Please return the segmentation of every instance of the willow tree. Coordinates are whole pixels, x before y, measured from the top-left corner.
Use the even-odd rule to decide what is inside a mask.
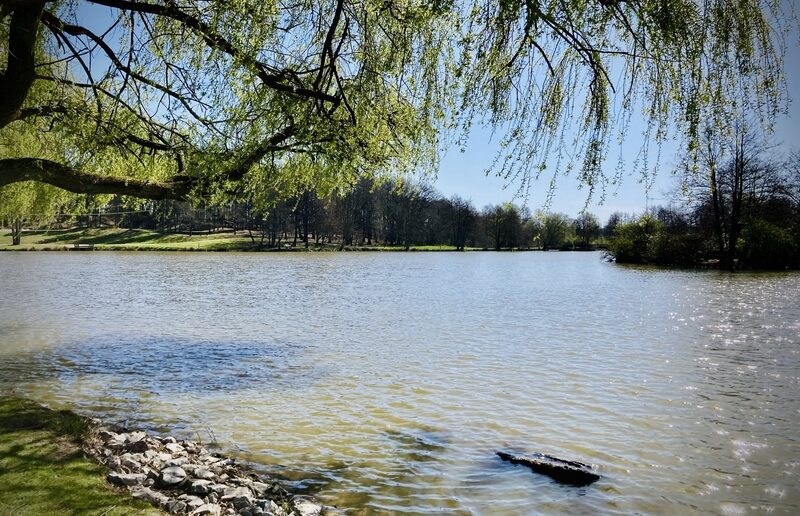
[[[154,199],[206,199],[233,194],[267,197],[311,185],[322,191],[338,189],[364,174],[433,168],[443,147],[461,143],[475,123],[491,126],[502,133],[500,151],[490,169],[523,185],[538,177],[546,164],[574,172],[591,195],[616,177],[604,173],[603,160],[610,143],[623,136],[633,116],[646,120],[649,142],[679,134],[689,155],[696,152],[701,127],[723,125],[749,98],[769,120],[783,105],[782,44],[785,31],[797,25],[784,16],[777,0],[66,0],[0,0],[0,52],[0,186],[30,180],[82,194],[113,194]],[[34,137],[39,145],[19,145]]]

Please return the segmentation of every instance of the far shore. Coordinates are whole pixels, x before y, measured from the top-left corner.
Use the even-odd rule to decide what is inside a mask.
[[[262,243],[259,235],[251,235],[246,231],[223,230],[214,232],[189,233],[167,233],[142,229],[98,228],[71,228],[54,230],[23,230],[20,245],[11,245],[11,230],[0,230],[0,251],[158,251],[181,252],[332,252],[336,251],[357,252],[499,252],[494,248],[466,247],[462,249],[448,245],[413,245],[409,246],[385,245],[343,245],[339,243],[309,242],[307,248],[303,241],[284,240],[277,246],[267,246]],[[539,247],[500,248],[500,252],[544,251]],[[591,251],[604,249],[599,244],[586,248],[566,248],[562,251]]]

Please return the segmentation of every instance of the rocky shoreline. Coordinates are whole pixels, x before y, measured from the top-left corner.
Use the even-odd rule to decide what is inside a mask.
[[[197,442],[153,435],[143,431],[132,431],[92,419],[82,445],[86,453],[111,470],[106,477],[109,482],[127,491],[134,497],[148,502],[171,514],[198,516],[240,515],[245,516],[317,516],[342,513],[332,507],[324,506],[309,496],[292,496],[278,484],[246,470],[233,459],[211,453]]]

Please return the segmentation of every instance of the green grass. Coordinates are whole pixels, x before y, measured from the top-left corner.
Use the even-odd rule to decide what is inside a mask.
[[[69,412],[51,411],[26,400],[0,397],[0,515],[158,515],[162,513],[146,503],[131,498],[128,494],[115,491],[105,480],[105,469],[84,456],[77,442],[87,429],[83,419]]]
[[[249,250],[253,245],[246,235],[220,234],[202,234],[190,236],[182,234],[165,234],[147,230],[105,229],[86,229],[80,228],[63,231],[36,231],[24,232],[20,246],[11,246],[10,231],[0,231],[0,250],[62,250],[75,244],[92,244],[98,250],[143,250],[166,251],[198,251]]]
[[[0,251],[27,250],[34,251],[65,250],[75,244],[92,244],[96,250],[139,251],[241,251],[264,250],[253,244],[245,232],[235,235],[231,233],[197,234],[190,236],[183,234],[161,233],[149,230],[133,230],[109,228],[95,229],[76,228],[67,230],[51,231],[24,231],[20,246],[11,246],[10,230],[0,230]],[[404,246],[377,246],[345,246],[346,251],[405,251]],[[411,246],[410,251],[456,251],[455,246],[443,245]],[[319,246],[311,245],[309,251],[331,251],[341,249],[338,245],[327,244]],[[302,244],[291,250],[305,250]],[[480,248],[467,248],[466,251],[476,251]]]

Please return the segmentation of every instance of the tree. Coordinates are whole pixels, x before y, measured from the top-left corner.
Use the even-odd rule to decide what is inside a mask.
[[[579,246],[583,248],[589,248],[593,240],[600,235],[600,228],[599,221],[596,216],[587,212],[582,212],[574,222],[574,231],[577,238]]]
[[[690,175],[685,182],[693,193],[701,214],[705,213],[712,230],[718,258],[725,269],[735,269],[743,243],[741,239],[743,228],[757,219],[764,219],[784,211],[786,216],[791,217],[791,200],[787,195],[790,190],[789,181],[783,171],[786,167],[769,162],[763,156],[765,150],[761,140],[746,122],[735,123],[730,137],[719,136],[710,131],[706,131],[705,173]],[[781,211],[781,205],[786,205],[786,209]]]
[[[310,185],[322,196],[362,175],[435,167],[436,154],[448,137],[464,137],[475,122],[506,130],[494,172],[525,184],[539,174],[548,156],[577,140],[576,173],[591,194],[606,182],[602,166],[604,151],[615,133],[615,112],[625,119],[643,107],[652,135],[659,140],[666,138],[674,122],[690,153],[697,152],[700,120],[727,121],[742,96],[754,96],[768,117],[782,105],[781,67],[779,3],[768,0],[598,0],[440,1],[328,0],[324,2],[153,0],[77,0],[73,2],[0,0],[0,48],[5,52],[0,79],[0,187],[22,181],[38,181],[80,194],[115,194],[154,199],[190,199],[224,203],[229,198],[291,197]],[[42,143],[37,149],[20,146],[18,140],[35,137]]]
[[[467,244],[470,235],[473,230],[477,216],[475,211],[470,202],[466,201],[458,196],[455,196],[450,199],[450,217],[452,221],[451,231],[452,231],[451,243],[458,250],[464,250]]]
[[[609,248],[618,263],[653,263],[657,261],[654,257],[653,243],[662,229],[662,224],[651,215],[645,214],[636,220],[618,224],[615,229],[614,234],[609,243]]]
[[[550,213],[544,214],[540,213],[537,217],[540,221],[540,228],[539,241],[543,250],[559,249],[565,245],[570,237],[573,226],[572,220],[566,214]]]

